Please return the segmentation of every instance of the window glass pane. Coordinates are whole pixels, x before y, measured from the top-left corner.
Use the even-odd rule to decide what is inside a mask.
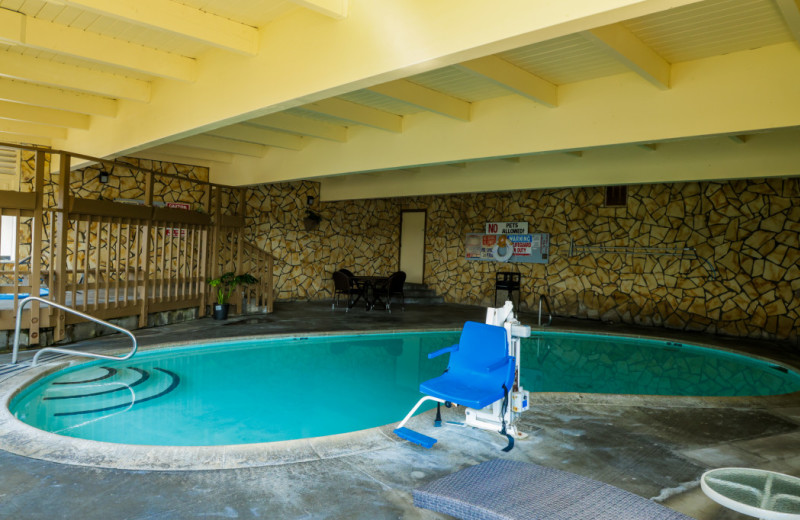
[[[2,216],[2,221],[0,224],[0,261],[7,262],[11,262],[15,261],[16,251],[16,217],[12,216]]]

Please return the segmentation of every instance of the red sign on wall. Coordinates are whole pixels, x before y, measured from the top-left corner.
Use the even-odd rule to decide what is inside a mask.
[[[165,236],[168,237],[178,237],[176,236],[185,237],[186,235],[186,229],[176,228],[165,228]],[[167,202],[166,207],[186,210],[192,209],[190,203],[182,202]]]

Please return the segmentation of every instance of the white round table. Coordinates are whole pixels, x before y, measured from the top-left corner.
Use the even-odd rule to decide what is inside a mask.
[[[765,520],[800,520],[800,478],[764,470],[743,468],[720,468],[705,472],[701,478],[701,488],[708,497],[729,509]]]

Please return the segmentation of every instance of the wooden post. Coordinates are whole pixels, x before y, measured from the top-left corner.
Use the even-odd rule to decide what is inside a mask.
[[[43,201],[45,157],[45,152],[37,149],[35,157],[35,176],[34,181],[35,203],[32,222],[30,275],[29,282],[31,295],[40,296],[41,267],[41,258],[43,227]],[[40,344],[39,330],[41,321],[39,301],[32,301],[30,309],[29,344]]]
[[[146,327],[149,310],[149,296],[150,276],[151,234],[153,226],[153,220],[151,218],[146,220],[143,229],[140,231],[141,235],[140,241],[142,249],[143,267],[143,276],[140,295],[141,301],[139,324],[140,328]],[[145,205],[152,206],[153,196],[153,175],[150,171],[146,172],[145,191]]]
[[[211,241],[211,246],[209,249],[209,278],[215,278],[223,272],[219,270],[219,261],[223,256],[224,252],[220,248],[221,220],[221,199],[222,195],[220,187],[215,187],[213,191],[214,197],[214,224]]]
[[[272,314],[274,303],[274,293],[273,272],[274,258],[271,252],[271,247],[267,257],[267,285],[266,289],[267,293],[267,312]]]
[[[244,273],[245,264],[244,245],[245,234],[244,233],[244,226],[238,228],[237,237],[237,253],[233,265],[233,269],[236,275]],[[246,188],[238,189],[239,201],[239,213],[244,219],[246,216]],[[245,310],[243,305],[242,290],[238,290],[234,300],[241,315]]]
[[[114,234],[116,238],[115,259],[116,264],[115,269],[114,305],[114,308],[119,308],[120,292],[120,278],[125,275],[126,281],[128,273],[127,266],[127,261],[123,262],[121,254],[122,231],[122,218],[114,219],[116,224],[116,231]],[[111,236],[109,236],[109,249],[111,248],[110,244]]]
[[[83,266],[84,270],[82,280],[83,278],[82,290],[83,296],[83,300],[81,308],[82,312],[88,312],[89,298],[88,299],[89,291],[90,267],[91,237],[91,228],[93,219],[93,215],[87,215],[85,221],[84,246],[84,259]],[[80,217],[76,221],[76,229],[79,229]],[[76,251],[80,251],[77,246],[78,243],[76,239]]]
[[[207,298],[209,293],[208,288],[205,283],[206,279],[210,272],[208,269],[208,258],[210,226],[204,226],[201,232],[199,244],[199,258],[198,265],[199,273],[198,288],[200,296],[200,307],[198,311],[198,317],[204,317],[206,312]],[[205,188],[202,206],[206,214],[210,214],[212,189],[210,183]]]
[[[58,191],[57,196],[58,220],[58,229],[57,236],[53,240],[53,244],[57,244],[56,266],[53,267],[55,284],[55,302],[66,305],[65,301],[67,277],[67,254],[69,219],[70,181],[71,156],[67,153],[62,152],[60,158]],[[65,337],[65,325],[66,317],[64,311],[56,310],[56,321],[54,329],[54,341],[59,341]],[[76,245],[77,243],[77,228],[76,230]],[[73,300],[72,307],[76,306]]]

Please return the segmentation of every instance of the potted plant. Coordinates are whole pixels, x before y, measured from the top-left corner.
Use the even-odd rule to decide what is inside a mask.
[[[237,286],[244,286],[259,282],[256,278],[249,274],[243,274],[237,275],[233,272],[226,272],[217,278],[209,279],[208,283],[217,290],[217,303],[213,305],[213,318],[219,320],[227,319],[229,307],[228,300]]]

